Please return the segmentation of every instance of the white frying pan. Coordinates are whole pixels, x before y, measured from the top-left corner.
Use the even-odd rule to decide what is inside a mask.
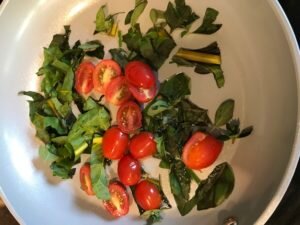
[[[294,172],[300,154],[299,119],[299,90],[300,60],[298,48],[290,26],[279,4],[274,0],[232,0],[228,1],[214,0],[187,0],[195,11],[202,15],[208,6],[215,8],[221,12],[218,21],[224,25],[215,35],[205,36],[188,35],[184,40],[175,40],[186,47],[202,47],[213,41],[218,41],[221,49],[226,81],[225,87],[220,90],[216,88],[213,79],[192,75],[192,100],[214,112],[218,104],[226,98],[234,98],[236,102],[236,110],[235,115],[241,119],[241,124],[254,125],[254,132],[251,136],[232,145],[227,143],[217,163],[223,161],[228,161],[233,167],[236,178],[236,184],[232,195],[219,207],[205,211],[194,211],[185,217],[181,217],[175,207],[166,213],[161,224],[212,225],[221,225],[228,217],[235,217],[241,225],[264,224],[276,208],[287,188]],[[12,213],[21,224],[32,225],[91,224],[144,224],[137,216],[137,211],[133,203],[130,216],[112,221],[101,208],[101,203],[93,198],[87,198],[79,188],[77,174],[73,180],[62,182],[52,177],[47,165],[38,158],[38,143],[34,137],[34,130],[28,118],[28,106],[24,98],[16,95],[21,90],[38,90],[38,81],[35,74],[42,61],[42,47],[47,46],[53,34],[63,31],[63,25],[71,24],[72,33],[71,37],[72,41],[79,39],[85,41],[92,38],[95,15],[99,6],[107,2],[110,9],[116,12],[123,11],[127,12],[134,7],[134,0],[105,1],[101,0],[22,0],[11,0],[3,2],[0,12],[0,105],[0,180],[1,194]],[[168,1],[151,0],[146,11],[140,19],[144,27],[150,24],[147,11],[153,7],[164,9]],[[160,72],[161,80],[178,71],[176,65],[165,65]],[[107,38],[102,40],[108,48],[116,44]],[[149,169],[157,172],[156,163],[146,162]],[[165,185],[166,193],[171,197],[168,185]],[[174,206],[173,198],[169,197]]]

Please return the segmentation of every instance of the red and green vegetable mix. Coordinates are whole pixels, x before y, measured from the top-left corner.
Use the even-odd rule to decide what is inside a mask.
[[[75,173],[75,165],[81,163],[81,155],[89,154],[89,159],[83,163],[79,171],[81,189],[88,195],[94,195],[103,202],[104,208],[114,217],[125,216],[129,211],[130,198],[134,199],[139,209],[140,214],[146,217],[148,225],[162,220],[161,211],[172,207],[162,188],[160,177],[153,177],[143,169],[143,163],[139,160],[146,157],[153,157],[160,161],[159,167],[168,170],[170,187],[179,212],[182,216],[187,214],[195,207],[200,210],[216,207],[227,199],[234,187],[234,175],[231,166],[226,162],[219,164],[205,180],[201,180],[194,171],[210,167],[218,158],[226,141],[246,137],[252,133],[252,125],[241,130],[239,119],[233,119],[235,102],[231,99],[225,100],[218,108],[213,119],[208,116],[208,110],[200,107],[189,100],[191,93],[190,77],[182,71],[159,83],[160,68],[168,59],[172,51],[177,45],[172,36],[173,30],[180,29],[182,38],[191,33],[202,35],[214,34],[223,25],[215,23],[219,12],[209,7],[204,14],[202,25],[191,32],[191,24],[200,18],[184,0],[177,0],[169,3],[165,11],[158,9],[150,9],[150,18],[153,25],[145,34],[141,31],[138,21],[140,16],[148,4],[147,0],[136,0],[135,8],[126,14],[125,23],[129,25],[128,32],[124,36],[118,28],[116,17],[119,13],[107,15],[106,6],[102,6],[97,13],[95,33],[103,33],[114,37],[118,34],[120,48],[106,49],[99,39],[82,43],[78,41],[72,46],[68,43],[71,31],[69,26],[65,26],[65,33],[54,35],[50,45],[44,49],[44,63],[36,74],[42,77],[40,92],[24,91],[20,93],[29,97],[30,118],[36,129],[36,135],[43,143],[39,150],[40,157],[49,162],[53,175],[65,179],[72,178]],[[217,41],[207,46],[201,46],[197,49],[190,49],[180,46],[175,54],[171,56],[171,63],[177,63],[179,71],[184,67],[192,67],[197,74],[212,74],[219,88],[224,86],[225,80],[221,66],[221,56]],[[109,177],[106,168],[110,166],[112,160],[118,160],[117,177]],[[111,104],[117,106],[116,121],[112,123],[112,115],[108,108]],[[195,182],[198,186],[195,193],[191,193],[191,182]],[[110,53],[110,58],[103,59],[106,51]],[[127,48],[121,48],[124,42]]]

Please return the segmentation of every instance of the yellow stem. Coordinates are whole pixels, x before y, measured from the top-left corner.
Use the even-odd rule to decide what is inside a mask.
[[[96,137],[94,138],[93,139],[93,144],[102,144],[102,139],[104,138],[100,137]]]
[[[198,62],[204,63],[215,64],[220,65],[221,63],[221,58],[219,55],[215,55],[211,54],[197,52],[189,50],[181,49],[180,48],[176,54],[176,56],[180,57],[184,59],[193,61]]]

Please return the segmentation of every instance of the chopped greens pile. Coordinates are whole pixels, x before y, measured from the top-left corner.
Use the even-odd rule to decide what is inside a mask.
[[[42,77],[40,92],[24,91],[19,93],[29,97],[29,116],[36,129],[36,135],[43,143],[39,150],[40,157],[49,163],[54,176],[58,176],[63,179],[72,178],[75,173],[75,165],[81,162],[81,154],[90,154],[89,164],[91,169],[90,176],[92,188],[97,198],[106,201],[111,200],[111,194],[108,187],[111,180],[106,173],[106,166],[110,165],[109,160],[104,157],[102,149],[102,138],[106,130],[111,127],[111,112],[102,104],[91,96],[83,96],[75,90],[75,73],[81,62],[88,57],[103,59],[106,51],[110,53],[112,59],[119,64],[124,73],[127,63],[135,60],[139,60],[151,66],[157,72],[171,55],[171,63],[176,63],[180,67],[193,67],[196,74],[213,74],[218,88],[224,87],[225,80],[221,65],[221,54],[218,44],[214,42],[208,46],[195,49],[190,49],[179,46],[175,55],[170,54],[177,46],[172,34],[174,30],[181,29],[181,39],[190,33],[199,34],[212,34],[218,31],[223,25],[215,22],[219,12],[211,8],[207,8],[201,24],[198,28],[190,32],[193,23],[200,18],[184,0],[177,0],[169,2],[165,11],[158,9],[150,9],[150,16],[153,26],[143,33],[140,28],[138,21],[148,4],[147,0],[135,0],[135,7],[127,13],[124,22],[128,27],[128,31],[122,35],[115,17],[121,13],[109,14],[107,5],[101,6],[96,15],[95,28],[94,34],[101,33],[115,37],[118,33],[119,43],[119,48],[108,49],[97,39],[82,44],[79,40],[71,47],[69,41],[71,31],[69,26],[65,26],[65,33],[54,35],[50,45],[44,49],[44,62],[36,74]],[[252,125],[241,130],[239,119],[233,118],[235,103],[233,99],[228,99],[221,103],[216,112],[213,120],[209,117],[208,110],[200,107],[189,100],[191,92],[189,76],[182,72],[174,75],[161,83],[157,95],[152,101],[145,105],[142,114],[143,125],[141,131],[151,132],[155,137],[157,151],[153,156],[160,160],[160,167],[168,170],[171,191],[176,202],[179,213],[183,216],[189,213],[195,207],[199,210],[213,208],[223,203],[233,191],[234,185],[234,175],[231,166],[226,162],[217,165],[206,179],[201,180],[192,169],[188,168],[182,160],[183,147],[194,133],[199,131],[212,136],[221,141],[235,140],[250,135],[253,129]],[[143,170],[143,178],[156,186],[162,197],[162,203],[159,209],[145,210],[139,206],[134,196],[136,186],[130,187],[140,213],[147,220],[147,224],[152,224],[161,220],[161,210],[168,209],[172,207],[163,191],[160,178],[155,180]],[[198,185],[195,193],[191,193],[191,185],[192,181]],[[124,42],[127,48],[121,47]]]

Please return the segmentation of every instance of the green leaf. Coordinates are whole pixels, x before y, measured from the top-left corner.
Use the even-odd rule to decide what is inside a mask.
[[[187,5],[186,6],[185,0],[175,0],[175,7],[170,1],[164,14],[167,23],[170,27],[171,28],[171,32],[177,28],[184,28],[185,30],[189,30],[190,25],[196,20],[200,17],[199,16],[193,12],[191,7]]]
[[[161,113],[166,110],[168,110],[170,106],[165,100],[159,99],[157,100],[148,107],[146,112],[148,116],[152,117],[156,116],[156,115]]]
[[[123,41],[126,43],[127,47],[129,50],[139,52],[140,44],[140,42],[142,38],[142,33],[141,33],[139,24],[137,24],[133,27],[132,27],[129,29],[127,34],[123,35]]]
[[[129,63],[127,62],[129,62],[127,53],[124,49],[120,48],[116,48],[114,49],[110,49],[109,51],[111,55],[113,60],[117,62],[121,67],[124,71],[126,65]]]
[[[207,8],[205,14],[203,21],[201,26],[194,31],[193,33],[204,34],[212,34],[219,30],[222,26],[222,24],[214,24],[215,20],[216,20],[219,13],[218,11],[212,8]]]
[[[252,133],[253,129],[253,126],[249,126],[249,127],[244,128],[239,135],[238,138],[243,138],[248,136]]]
[[[156,25],[158,20],[161,19],[165,19],[164,11],[156,9],[151,9],[150,12],[150,18],[154,26],[155,25]]]
[[[215,126],[219,127],[224,125],[231,120],[233,116],[234,106],[234,100],[230,99],[226,100],[222,103],[221,104],[218,108],[215,115],[215,123],[214,121]]]
[[[130,15],[127,17],[130,17],[130,23],[133,28],[137,22],[138,19],[143,12],[146,7],[148,3],[147,0],[136,0],[135,6],[134,10],[129,12]],[[128,19],[127,20],[128,22]]]
[[[232,169],[228,163],[223,163],[216,166],[216,167],[206,180],[202,181],[198,187],[196,191],[197,207],[198,210],[202,210],[215,207],[223,203],[229,196],[232,192],[234,187],[234,181],[235,183],[234,175]]]
[[[64,51],[70,49],[69,42],[69,38],[71,33],[70,26],[64,26],[65,32],[64,34],[56,34],[54,35],[52,40],[49,46],[50,48],[53,47],[57,47],[62,51]]]
[[[63,179],[67,179],[72,178],[75,173],[75,168],[72,168],[73,164],[74,163],[67,160],[63,160],[58,162],[56,161],[51,164],[50,168],[52,169],[53,175],[54,176],[58,176]]]
[[[180,73],[171,77],[171,78],[167,80],[162,83],[160,88],[159,93],[160,94],[167,98],[170,102],[175,102],[188,95],[190,95],[190,78],[186,75],[184,73]]]
[[[39,157],[45,161],[52,163],[53,162],[57,160],[58,160],[58,156],[53,154],[48,150],[49,146],[50,145],[41,145],[39,148]]]
[[[94,108],[80,115],[79,116],[77,120],[74,124],[68,135],[68,141],[72,146],[74,150],[79,148],[83,143],[88,142],[88,144],[92,140],[94,133],[101,132],[108,129],[110,126],[110,119],[111,121],[110,115],[107,111],[104,106],[99,106],[96,108]]]
[[[21,95],[25,95],[31,97],[33,101],[42,101],[44,100],[44,96],[39,93],[31,91],[22,91],[17,94]]]
[[[102,32],[109,34],[111,31],[115,23],[115,21],[114,17],[118,14],[121,14],[119,13],[118,13],[106,15],[107,6],[105,5],[104,5],[99,8],[99,9],[96,16],[96,22],[95,20],[96,26],[94,33],[95,34]]]
[[[99,59],[103,59],[104,55],[104,47],[100,41],[98,40],[92,40],[94,41],[89,41],[85,43],[78,46],[78,48],[82,49],[85,53],[87,55],[93,57],[95,57]]]
[[[93,190],[95,193],[98,199],[105,200],[109,200],[110,198],[110,193],[108,189],[108,180],[106,174],[104,162],[104,158],[102,154],[102,150],[101,145],[97,144],[95,144],[92,149],[91,156],[90,165],[91,163],[91,178]]]
[[[214,78],[218,87],[219,88],[223,87],[225,82],[224,74],[223,73],[222,69],[220,65],[206,64],[201,63],[197,63],[195,68],[195,72],[201,74],[212,73],[214,76]]]
[[[72,69],[73,68],[69,68],[69,69],[65,75],[62,85],[58,89],[58,99],[62,101],[63,102],[71,103],[73,99],[72,95],[72,91],[74,80],[74,73]]]
[[[160,222],[162,220],[161,211],[162,210],[151,210],[144,212],[142,215],[142,217],[146,219],[146,225],[152,225],[152,224]]]

